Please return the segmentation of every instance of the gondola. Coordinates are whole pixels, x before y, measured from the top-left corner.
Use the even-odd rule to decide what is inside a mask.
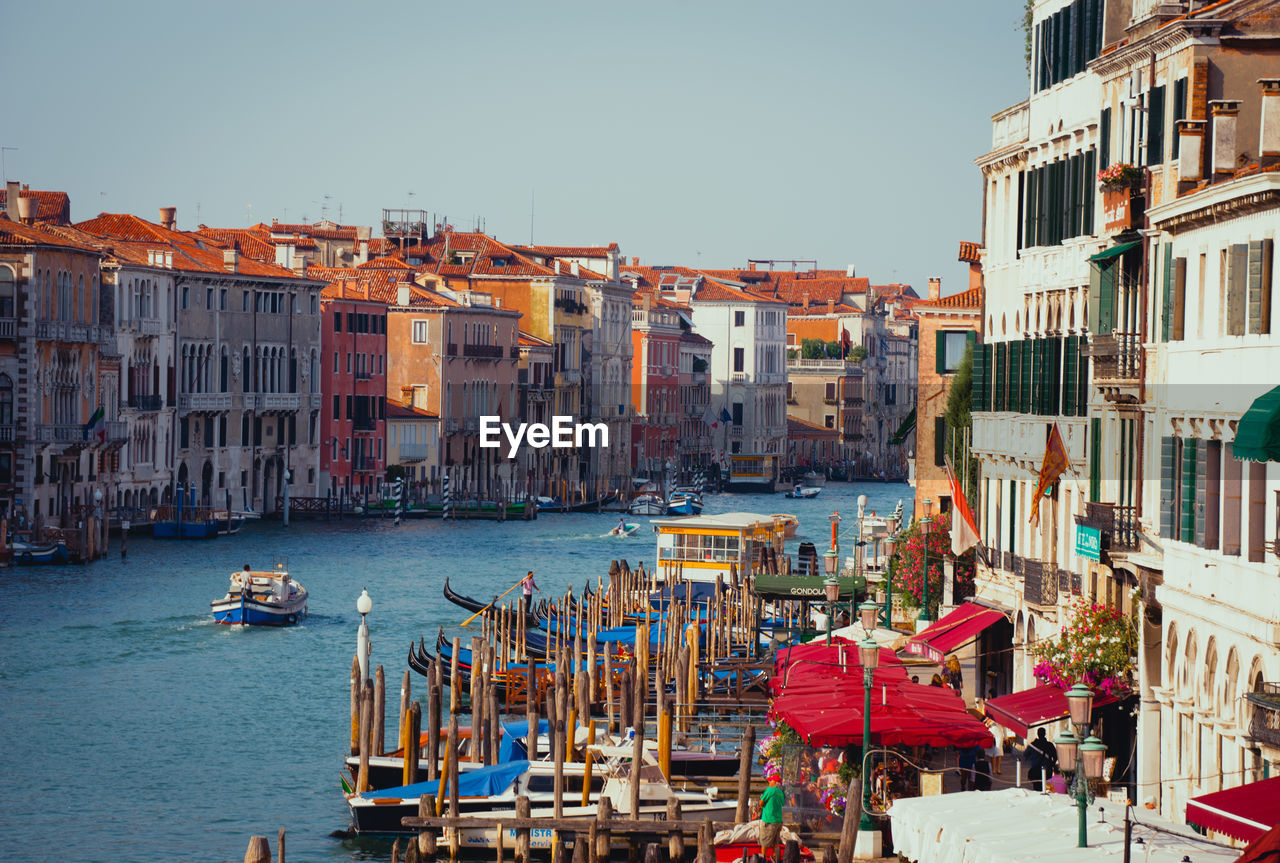
[[[564,507],[564,511],[569,512],[594,512],[606,505],[613,503],[617,498],[617,493],[611,492],[598,499],[581,501],[577,503],[571,503]]]
[[[446,599],[467,610],[474,613],[490,607],[494,607],[494,601],[482,602],[471,597],[460,594],[451,590],[449,579],[447,576],[443,589],[443,593]],[[526,628],[537,628],[540,624],[539,610],[543,601],[525,613],[525,622]]]

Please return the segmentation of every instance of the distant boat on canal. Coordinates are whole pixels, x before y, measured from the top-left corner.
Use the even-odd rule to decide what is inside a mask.
[[[218,624],[283,626],[297,623],[307,612],[308,593],[304,586],[293,580],[283,563],[278,563],[274,570],[262,571],[243,570],[231,574],[229,590],[223,598],[212,601],[211,608],[215,620]]]

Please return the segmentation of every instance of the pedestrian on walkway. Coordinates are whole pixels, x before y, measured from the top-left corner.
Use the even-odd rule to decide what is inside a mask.
[[[995,774],[1001,774],[1001,764],[1004,751],[1004,744],[1005,732],[1004,728],[996,724],[989,716],[985,721],[986,726],[993,736],[993,744],[984,751],[989,758]]]
[[[962,691],[963,685],[963,679],[962,670],[957,656],[953,654],[949,656],[944,667],[944,676],[947,683],[950,687],[958,692]]]
[[[984,751],[979,747],[975,747],[976,755],[974,769],[974,790],[981,791],[990,791],[992,786],[991,764]]]
[[[958,765],[958,772],[960,780],[960,790],[965,792],[974,788],[974,771],[977,755],[982,752],[981,747],[975,746],[961,748],[959,752]]]
[[[1047,779],[1056,771],[1057,763],[1057,753],[1055,745],[1047,739],[1045,729],[1041,726],[1037,731],[1037,737],[1024,749],[1024,759],[1028,766],[1028,775],[1035,790],[1044,790]]]
[[[766,860],[775,859],[781,833],[784,796],[778,774],[770,776],[768,786],[761,795],[761,818],[762,824],[759,835],[759,843]]]

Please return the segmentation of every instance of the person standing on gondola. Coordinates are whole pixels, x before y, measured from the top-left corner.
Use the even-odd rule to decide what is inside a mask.
[[[527,575],[521,582],[522,592],[522,611],[526,616],[529,612],[531,607],[532,597],[534,591],[541,592],[536,584],[533,571],[529,571]]]

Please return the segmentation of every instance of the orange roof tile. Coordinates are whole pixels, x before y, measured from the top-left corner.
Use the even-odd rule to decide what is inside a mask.
[[[59,225],[25,225],[10,219],[0,210],[0,245],[27,246],[38,246],[43,245],[101,253],[99,246],[86,238],[77,237],[61,230]]]
[[[836,437],[840,433],[835,429],[821,426],[794,416],[787,415],[788,435],[801,435],[807,437],[812,437],[816,435]]]
[[[426,420],[433,419],[439,419],[439,415],[434,412],[402,403],[388,397],[386,401],[386,418],[399,420],[410,419]]]
[[[961,241],[959,245],[959,251],[958,260],[962,262],[973,263],[980,263],[980,257],[981,247],[978,243],[969,241]]]
[[[51,222],[56,224],[65,225],[70,223],[70,202],[68,193],[60,191],[31,190],[24,188],[19,193],[19,198],[33,198],[37,200],[37,209],[34,217],[36,221]],[[0,187],[0,210],[7,205],[7,189]]]
[[[912,309],[981,309],[983,300],[983,293],[981,288],[975,287],[963,292],[942,297],[937,300],[921,300],[912,304]]]

